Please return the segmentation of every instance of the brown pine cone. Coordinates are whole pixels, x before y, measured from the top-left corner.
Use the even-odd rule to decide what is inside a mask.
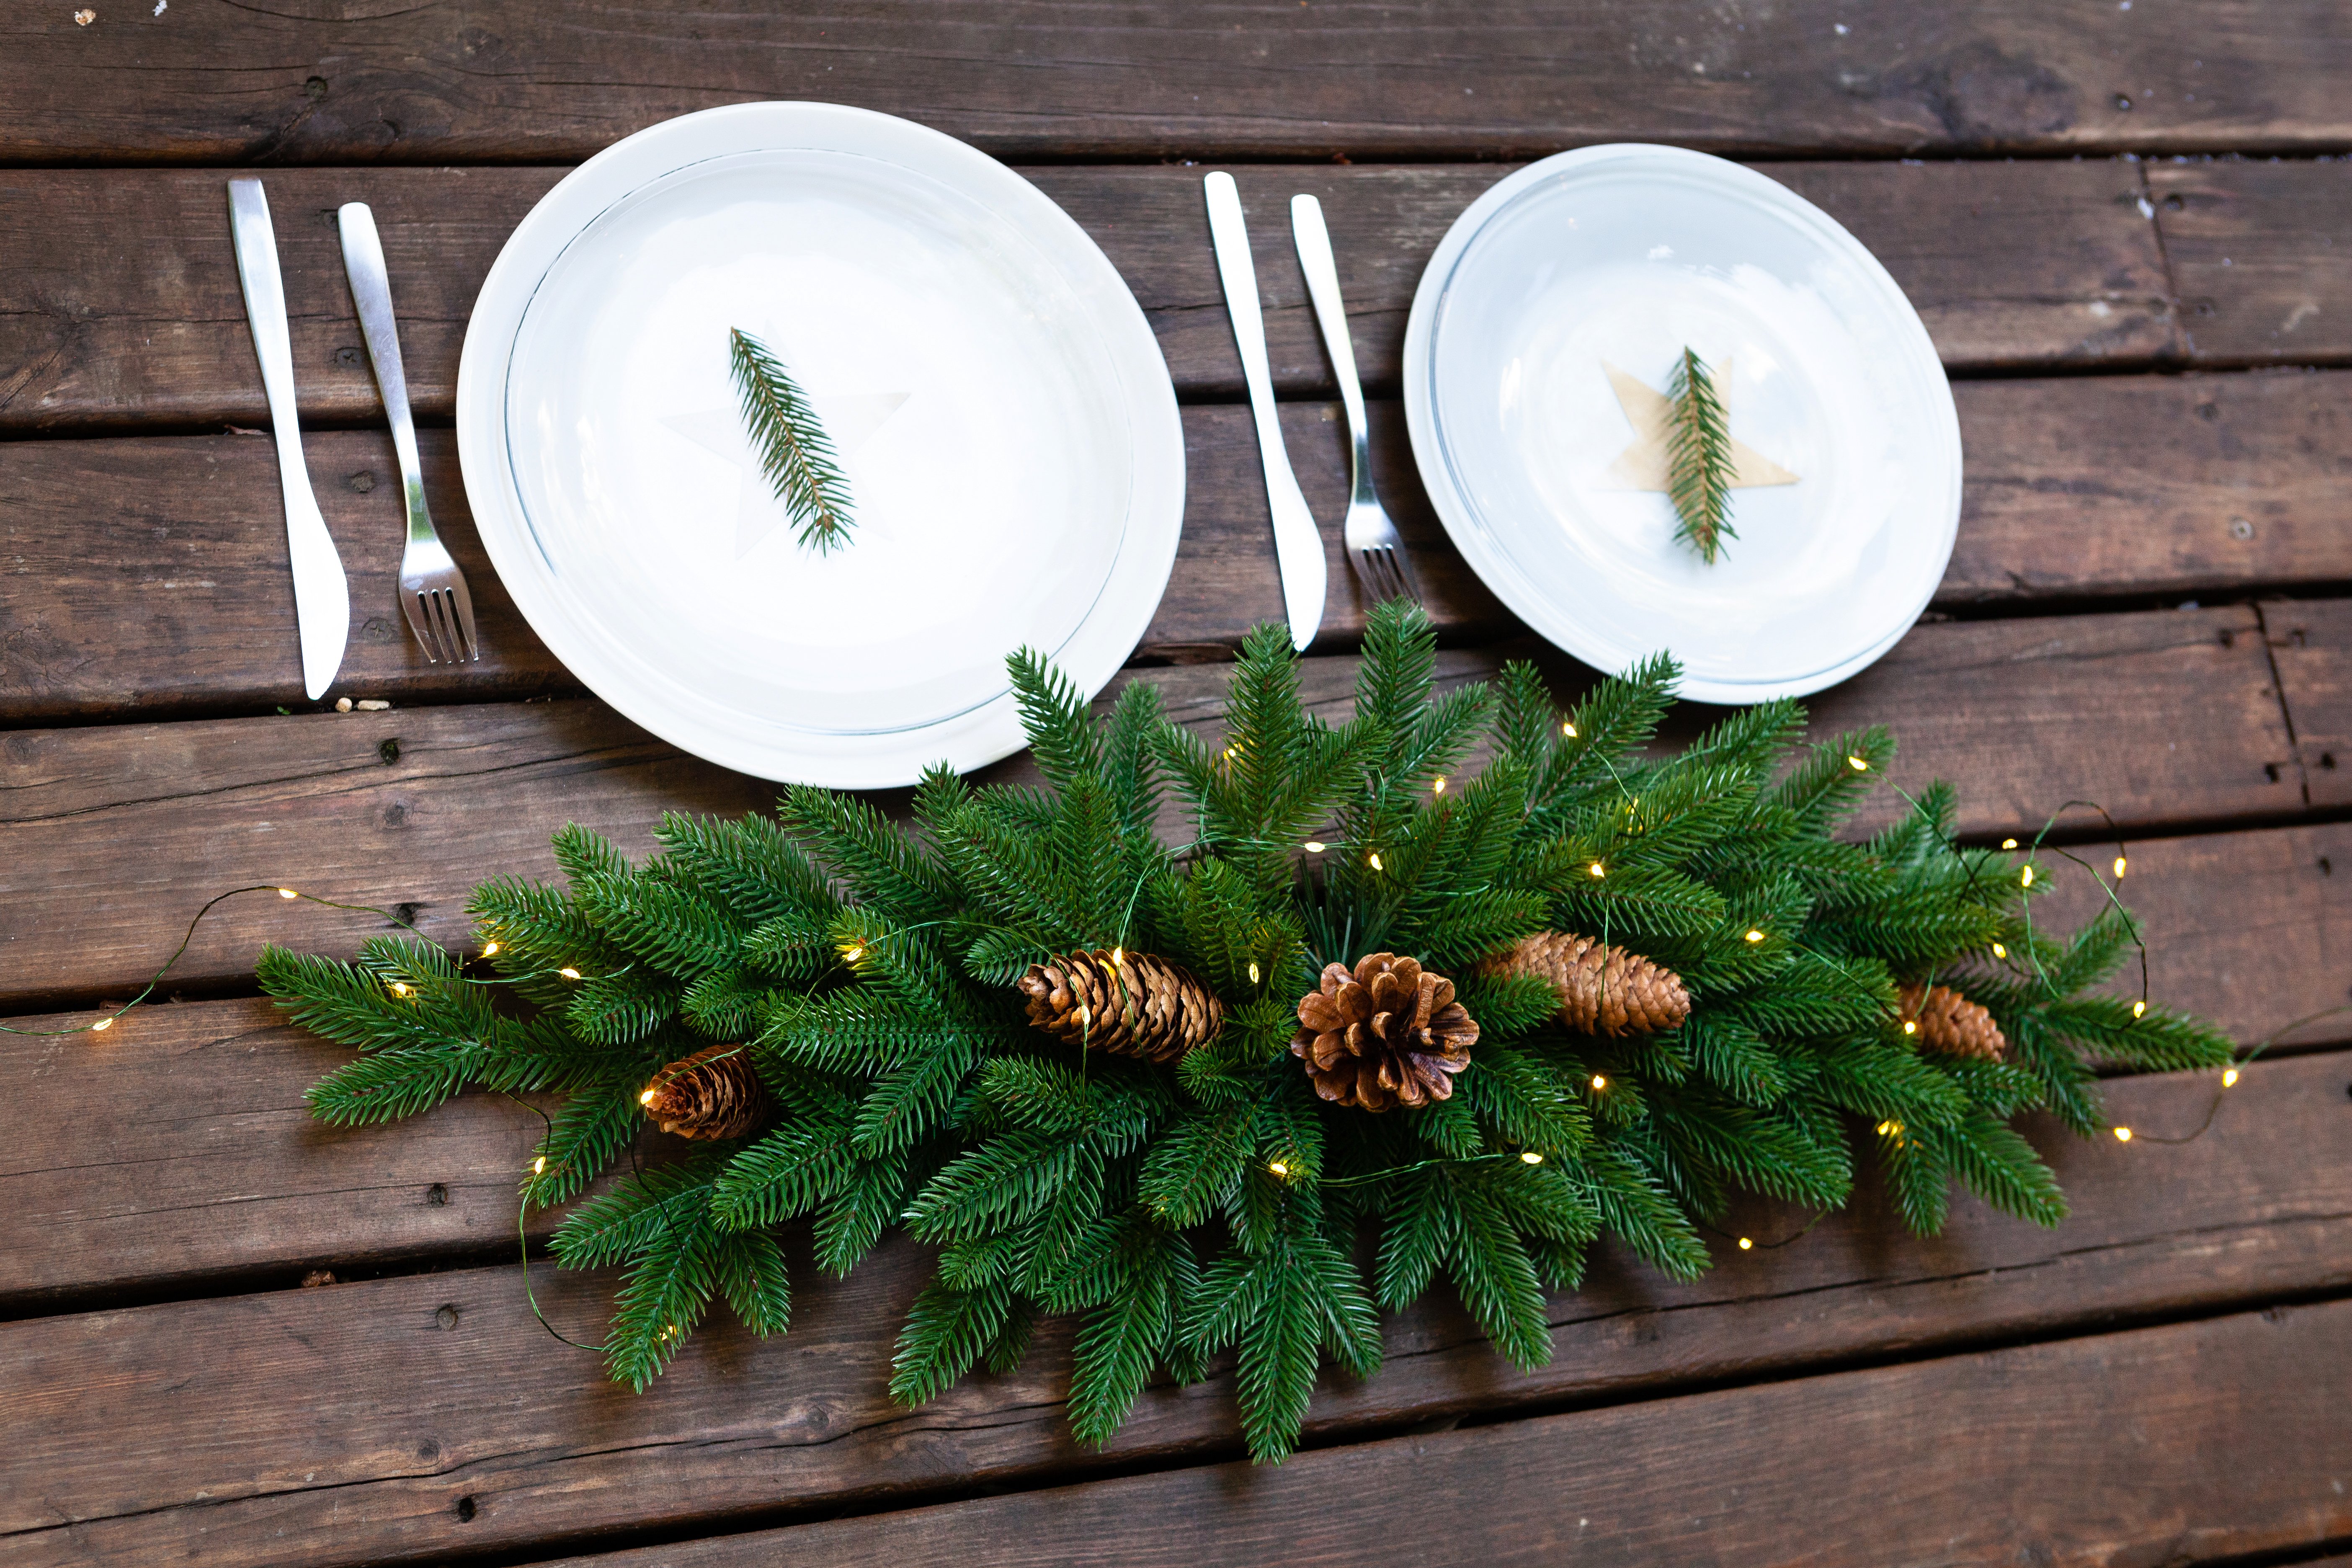
[[[1560,999],[1559,1020],[1572,1030],[1610,1037],[1664,1032],[1678,1027],[1690,1013],[1689,993],[1677,974],[1643,956],[1576,934],[1547,931],[1525,937],[1506,951],[1485,961],[1483,967],[1488,973],[1533,976],[1549,983]]]
[[[1028,1022],[1069,1044],[1161,1062],[1171,1061],[1215,1038],[1223,1024],[1223,1004],[1207,985],[1184,967],[1152,954],[1119,951],[1073,953],[1030,968],[1018,984],[1026,996]]]
[[[2006,1039],[1989,1010],[1946,986],[1916,984],[1902,985],[1898,991],[1903,1022],[1916,1025],[1916,1039],[1921,1047],[1945,1054],[2000,1062],[2005,1059]]]
[[[663,1131],[691,1139],[719,1140],[742,1137],[758,1129],[769,1117],[771,1102],[744,1044],[719,1044],[664,1068],[640,1097],[641,1104]]]
[[[1451,980],[1424,971],[1413,958],[1381,952],[1362,958],[1352,971],[1335,962],[1325,966],[1318,990],[1303,996],[1297,1010],[1302,1026],[1289,1050],[1303,1060],[1316,1093],[1324,1100],[1377,1113],[1401,1103],[1414,1108],[1451,1098],[1453,1076],[1466,1068],[1480,1027],[1458,1002]]]

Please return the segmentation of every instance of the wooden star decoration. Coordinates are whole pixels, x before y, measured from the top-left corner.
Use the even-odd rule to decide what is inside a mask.
[[[1608,488],[1667,492],[1669,487],[1672,404],[1666,396],[1620,367],[1602,362],[1623,414],[1634,430],[1634,437],[1602,477]],[[1796,484],[1801,477],[1734,437],[1731,444],[1736,471],[1729,484],[1734,489]],[[1718,390],[1729,387],[1731,363],[1727,358],[1713,370],[1710,377]]]

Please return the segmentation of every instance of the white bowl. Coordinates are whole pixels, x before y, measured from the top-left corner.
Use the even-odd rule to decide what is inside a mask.
[[[564,178],[522,221],[488,274],[468,330],[458,381],[458,438],[469,500],[490,558],[527,621],[577,678],[625,715],[689,752],[757,776],[845,787],[904,785],[936,761],[967,772],[1024,743],[1004,658],[1023,645],[1045,652],[1089,693],[1116,672],[1150,622],[1172,563],[1181,521],[1183,437],[1165,363],[1134,296],[1085,231],[1028,182],[962,142],[906,121],[843,106],[766,102],[692,113],[627,137]],[[809,395],[839,454],[856,521],[845,544],[824,553],[801,544],[756,464],[730,375],[729,329],[761,338]]]
[[[1660,648],[1682,660],[1686,697],[1731,704],[1806,694],[1851,676],[1884,654],[1917,618],[1940,582],[1955,537],[1961,497],[1960,442],[1950,390],[1924,325],[1885,269],[1844,228],[1784,186],[1739,164],[1675,148],[1631,144],[1586,148],[1532,163],[1493,186],[1461,216],[1437,248],[1418,289],[1405,340],[1404,386],[1411,440],[1428,491],[1454,543],[1499,598],[1534,628],[1588,664],[1613,672]],[[1678,520],[1663,489],[1629,489],[1620,462],[1637,435],[1611,370],[1658,394],[1686,344],[1719,373],[1734,438],[1796,480],[1732,490],[1733,538],[1712,566],[1675,536]]]

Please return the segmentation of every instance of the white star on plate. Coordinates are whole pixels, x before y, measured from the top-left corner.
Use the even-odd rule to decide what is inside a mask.
[[[1603,366],[1627,420],[1633,428],[1634,437],[1602,476],[1609,488],[1639,490],[1668,491],[1670,427],[1672,405],[1668,398],[1627,372],[1603,361]],[[1752,488],[1795,484],[1800,477],[1735,438],[1731,442],[1735,470],[1730,488]],[[1710,378],[1719,390],[1731,385],[1729,359],[1710,372]]]
[[[766,481],[739,408],[732,405],[665,417],[662,424],[737,470],[734,557],[740,561],[790,519]],[[845,458],[854,453],[884,425],[910,396],[906,391],[813,398],[837,455]],[[860,529],[873,525],[862,515],[856,520]],[[887,528],[880,528],[878,537],[889,538]]]

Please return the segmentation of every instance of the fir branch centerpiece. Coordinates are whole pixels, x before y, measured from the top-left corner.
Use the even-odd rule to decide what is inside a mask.
[[[1197,1380],[1220,1351],[1236,1349],[1241,1425],[1254,1456],[1277,1460],[1294,1446],[1323,1359],[1369,1377],[1381,1360],[1381,1320],[1446,1278],[1500,1352],[1525,1366],[1549,1357],[1546,1292],[1575,1288],[1603,1237],[1675,1278],[1708,1267],[1704,1230],[1742,1190],[1824,1207],[1848,1200],[1864,1142],[1910,1226],[1933,1233],[1956,1183],[2034,1224],[2056,1224],[2065,1202],[2013,1119],[2042,1109],[2084,1133],[2101,1125],[2094,1060],[2156,1069],[2221,1065],[2231,1043],[2200,1021],[2098,993],[2136,939],[2119,910],[2058,941],[2034,923],[2032,858],[1958,846],[1947,786],[1866,843],[1832,837],[1895,754],[1883,729],[1802,746],[1802,711],[1785,700],[1733,713],[1676,755],[1652,754],[1676,670],[1654,658],[1559,711],[1531,666],[1441,695],[1427,620],[1400,602],[1370,617],[1351,718],[1331,724],[1307,710],[1286,634],[1261,627],[1234,670],[1222,743],[1168,720],[1139,681],[1098,721],[1066,678],[1027,653],[1011,666],[1043,787],[972,786],[940,769],[924,778],[903,826],[858,798],[794,787],[772,817],[664,819],[658,855],[636,866],[577,826],[554,836],[563,888],[496,879],[472,897],[485,963],[413,942],[372,940],[351,963],[268,951],[261,980],[296,1020],[360,1052],[310,1091],[315,1114],[348,1125],[424,1112],[470,1083],[565,1097],[520,1182],[526,1205],[570,1203],[646,1137],[673,1156],[573,1206],[552,1243],[563,1266],[624,1269],[604,1352],[611,1375],[642,1389],[720,1299],[757,1334],[784,1331],[791,1292],[778,1227],[808,1224],[820,1269],[845,1274],[896,1225],[940,1253],[899,1338],[891,1391],[916,1405],[974,1369],[1017,1365],[1042,1315],[1078,1317],[1068,1416],[1077,1436],[1106,1441],[1154,1376]],[[1178,846],[1157,830],[1165,798],[1185,825]]]

